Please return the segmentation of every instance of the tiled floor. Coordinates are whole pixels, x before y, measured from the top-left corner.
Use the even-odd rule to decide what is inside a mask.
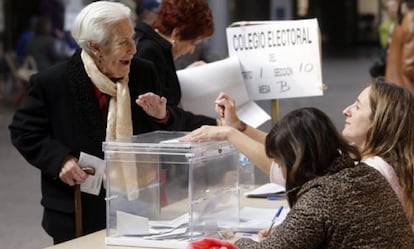
[[[40,226],[42,210],[40,203],[40,174],[37,169],[29,165],[11,145],[7,127],[10,122],[14,109],[0,100],[0,201],[0,248],[15,249],[32,249],[43,248],[51,245],[52,241]],[[368,68],[373,59],[372,50],[358,49],[360,50],[347,51],[336,56],[327,56],[323,60],[323,79],[328,88],[323,97],[299,98],[279,101],[281,115],[293,109],[306,106],[318,107],[330,115],[338,128],[342,130],[344,119],[341,112],[345,106],[351,104],[369,79]],[[265,109],[269,109],[269,101],[260,103]],[[270,127],[270,121],[261,128],[267,131]]]

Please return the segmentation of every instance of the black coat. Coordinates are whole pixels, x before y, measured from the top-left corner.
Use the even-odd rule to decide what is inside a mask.
[[[16,112],[9,127],[13,144],[28,162],[41,170],[42,205],[47,210],[69,214],[74,213],[74,188],[62,182],[58,176],[65,157],[70,154],[78,158],[81,151],[98,157],[103,158],[102,143],[105,139],[106,131],[106,119],[102,115],[96,98],[93,91],[92,83],[86,72],[78,50],[70,59],[33,76],[30,81],[31,87],[27,99]],[[135,102],[136,96],[148,92],[153,92],[159,94],[159,87],[152,64],[144,60],[134,58],[132,62],[129,77],[129,86],[131,101],[131,110],[133,125],[133,133],[138,134],[158,130],[180,130],[181,120],[170,107],[170,119],[168,124],[162,125],[156,122],[143,111]],[[105,228],[105,194],[102,190],[99,196],[82,193],[82,201],[84,213],[89,211],[91,215],[83,214],[85,233]],[[43,225],[46,230],[52,237],[55,231],[48,225],[49,221],[45,215]]]
[[[166,97],[169,103],[176,106],[179,105],[181,98],[181,90],[172,55],[172,45],[153,30],[154,29],[147,24],[142,22],[136,25],[135,30],[137,37],[137,52],[134,57],[147,59],[154,64],[161,86],[161,92],[162,96]],[[185,124],[183,130],[189,131],[198,128],[202,125],[216,125],[216,119],[202,115],[196,115],[190,112],[184,111],[181,109],[181,114]],[[206,103],[207,105],[211,105],[213,109],[213,103]]]

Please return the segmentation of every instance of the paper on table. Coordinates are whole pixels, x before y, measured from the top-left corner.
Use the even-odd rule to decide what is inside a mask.
[[[220,92],[225,92],[235,98],[237,113],[240,119],[253,127],[257,127],[270,119],[269,115],[255,103],[251,101],[245,86],[241,70],[239,61],[237,57],[229,57],[229,58],[199,66],[177,71],[177,75],[179,79],[182,92],[181,104],[184,109],[193,113],[206,115],[212,117],[218,116],[214,109],[214,102]]]
[[[264,229],[268,229],[271,224],[271,220],[249,220],[247,221],[242,221],[236,226],[232,228],[233,231],[244,232],[258,232]]]
[[[240,211],[240,219],[245,221],[250,220],[256,220],[267,221],[271,222],[274,215],[276,211],[276,206],[273,210],[273,208],[259,208],[251,207],[245,206],[247,207],[243,207]]]
[[[178,217],[172,220],[151,220],[149,223],[151,227],[164,227],[177,228],[185,224],[188,224],[189,220],[189,215],[190,214],[186,213],[185,214]]]
[[[121,211],[116,211],[117,219],[117,229],[119,234],[124,235],[140,235],[155,236],[157,235],[168,236],[176,234],[184,233],[187,228],[184,226],[184,232],[181,228],[181,226],[188,224],[189,220],[189,215],[187,213],[172,220],[150,220],[146,217],[139,216],[134,214],[128,213]]]
[[[235,231],[248,232],[253,232],[268,228],[271,224],[274,216],[277,209],[266,208],[244,207],[240,211],[240,219],[241,221],[238,226],[234,228]],[[278,225],[283,222],[290,210],[289,208],[284,206],[279,216],[275,220],[275,224],[273,225]]]
[[[188,230],[185,226],[184,228],[181,228],[173,229],[165,233],[154,235],[152,235],[144,237],[146,239],[157,239],[161,240],[178,238],[180,236],[186,235]]]
[[[81,184],[81,191],[87,193],[89,193],[95,195],[99,195],[103,179],[103,176],[105,172],[105,161],[99,158],[89,154],[82,152],[81,151],[78,163],[81,168],[86,167],[92,167],[96,170],[94,175],[89,175],[85,182]]]
[[[124,235],[143,235],[150,234],[149,226],[149,222],[148,218],[131,214],[125,212],[119,211],[116,212],[117,218],[117,229],[119,234]]]
[[[243,193],[247,197],[265,198],[271,196],[280,195],[285,193],[285,187],[275,183],[267,183],[251,191]]]

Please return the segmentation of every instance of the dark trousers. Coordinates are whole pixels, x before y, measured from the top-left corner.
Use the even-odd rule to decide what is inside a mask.
[[[69,213],[45,208],[43,213],[42,226],[47,233],[53,238],[54,244],[61,243],[75,238],[75,213]],[[82,207],[83,229],[83,235],[95,232],[106,228],[106,212],[105,203],[103,196],[99,197],[86,194],[82,194]]]

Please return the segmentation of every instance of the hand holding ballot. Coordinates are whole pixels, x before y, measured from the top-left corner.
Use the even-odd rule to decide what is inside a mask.
[[[233,126],[231,127],[236,127],[239,125],[240,121],[238,115],[237,117],[236,108],[236,103],[233,97],[223,92],[221,92],[215,101],[215,109],[216,111],[219,115],[221,119],[222,125]]]
[[[240,121],[245,119],[240,117],[236,111],[237,104],[235,98],[225,93],[221,92],[214,102],[216,111],[221,118],[221,126],[203,126],[200,128],[179,139],[181,142],[198,142],[210,140],[227,140],[231,143],[244,154],[260,169],[268,175],[273,161],[266,156],[264,148],[264,144],[266,133]]]
[[[250,98],[243,79],[239,61],[236,57],[231,57],[226,59],[199,66],[177,71],[177,75],[179,79],[182,92],[181,104],[184,109],[194,113],[198,113],[212,117],[217,116],[213,108],[213,104],[217,97],[222,92],[229,92],[237,103],[235,107],[238,116],[245,122],[254,127],[257,127],[270,119],[269,115],[252,100]],[[204,103],[211,103],[211,105],[207,105]]]

